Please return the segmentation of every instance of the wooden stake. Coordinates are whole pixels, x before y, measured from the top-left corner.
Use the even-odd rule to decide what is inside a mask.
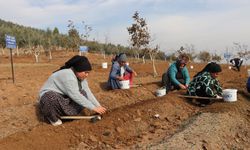
[[[178,95],[178,97],[190,98],[195,99],[204,99],[217,100],[223,100],[223,98],[219,98],[209,97],[203,97],[197,96],[183,95]]]
[[[96,117],[96,118],[100,117],[101,118],[99,115],[96,115],[92,116],[62,116],[59,118],[64,119],[91,119]]]

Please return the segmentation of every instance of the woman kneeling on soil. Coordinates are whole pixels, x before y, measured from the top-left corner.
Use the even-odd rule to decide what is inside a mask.
[[[181,54],[175,62],[171,64],[171,65],[168,69],[162,76],[162,86],[165,86],[166,88],[167,93],[168,91],[177,89],[178,90],[183,89],[187,89],[188,85],[190,81],[190,77],[186,66],[187,62],[188,64],[189,58],[187,55],[183,54]]]
[[[132,82],[133,76],[137,76],[137,73],[133,70],[127,65],[126,66],[127,59],[126,54],[122,53],[118,56],[117,60],[114,60],[112,64],[111,70],[109,76],[108,82],[108,86],[112,89],[120,89],[121,87],[119,81],[125,80],[129,80],[131,86],[132,84]]]
[[[105,113],[106,109],[99,104],[95,97],[90,90],[86,79],[90,71],[92,70],[91,65],[87,58],[84,56],[77,56],[79,55],[73,57],[64,64],[66,65],[62,67],[57,71],[52,74],[45,83],[41,89],[39,94],[40,98],[39,103],[39,107],[42,114],[45,118],[47,120],[54,126],[62,124],[62,121],[60,120],[60,116],[75,115],[80,114],[83,108],[87,108],[97,113],[101,114]]]
[[[203,70],[196,74],[191,82],[190,82],[187,93],[192,96],[208,97],[221,98],[222,94],[222,88],[219,83],[219,81],[215,78],[217,78],[219,74],[222,70],[219,64],[212,62],[208,64],[207,64]],[[208,99],[204,99],[200,100],[196,100],[202,104],[202,106],[203,106],[210,103],[211,101]]]

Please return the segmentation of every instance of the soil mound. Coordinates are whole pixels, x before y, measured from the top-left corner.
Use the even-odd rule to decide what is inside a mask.
[[[0,68],[1,72],[0,77],[0,149],[95,149],[250,149],[250,94],[246,92],[245,86],[247,78],[247,68],[243,67],[240,72],[228,69],[228,65],[222,65],[223,71],[219,77],[221,83],[223,88],[233,88],[238,89],[237,102],[230,103],[224,102],[216,102],[211,105],[204,107],[198,107],[191,103],[190,100],[178,97],[179,93],[184,95],[185,91],[173,91],[162,97],[156,97],[155,94],[156,89],[160,88],[161,76],[153,77],[152,65],[150,61],[143,64],[136,60],[130,60],[129,65],[137,71],[138,75],[134,80],[134,84],[141,84],[142,86],[137,87],[126,90],[107,90],[106,85],[109,73],[111,57],[103,59],[101,55],[93,54],[88,54],[88,57],[93,65],[93,70],[88,78],[90,88],[101,104],[108,108],[108,113],[103,116],[103,119],[95,123],[91,123],[87,120],[83,120],[65,121],[62,126],[55,127],[41,121],[37,112],[36,107],[38,91],[51,73],[56,70],[68,59],[75,54],[62,52],[55,55],[50,63],[45,56],[42,56],[39,63],[34,63],[32,56],[18,57],[14,57],[15,67],[15,77],[16,81],[13,85],[11,78],[11,72],[8,57],[4,57],[1,61]],[[168,68],[168,62],[162,61],[156,61],[156,67],[160,75]],[[193,63],[186,66],[192,65],[195,69],[188,69],[191,77],[203,68],[204,64],[197,64]],[[110,62],[107,69],[102,68],[102,62]],[[93,112],[83,111],[87,114],[91,114]]]

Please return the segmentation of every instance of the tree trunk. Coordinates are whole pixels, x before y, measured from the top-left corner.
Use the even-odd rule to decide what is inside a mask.
[[[37,64],[39,61],[39,55],[35,54],[35,59]]]
[[[104,59],[106,58],[105,53],[105,51],[103,51],[103,55]]]
[[[155,63],[155,58],[152,57],[152,61],[153,69],[153,74],[155,78],[156,76],[157,78],[158,74],[156,70]]]
[[[137,55],[137,59],[141,58],[140,57],[138,52]]]
[[[144,65],[145,63],[145,55],[142,56],[143,62]]]
[[[16,49],[17,56],[19,56],[19,50],[18,45]]]
[[[49,51],[49,59],[51,62],[52,58],[52,54],[50,49]]]
[[[152,62],[153,60],[153,56],[152,55],[154,54],[149,53],[150,59]]]

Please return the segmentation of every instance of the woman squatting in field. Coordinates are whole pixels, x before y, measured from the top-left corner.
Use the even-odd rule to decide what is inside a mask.
[[[187,89],[190,81],[190,77],[186,66],[187,62],[188,64],[189,58],[187,55],[183,54],[181,54],[175,62],[171,64],[171,65],[168,69],[162,76],[162,85],[166,87],[166,92],[177,89],[177,90],[182,89]]]
[[[207,64],[202,71],[198,72],[194,77],[192,81],[190,82],[187,93],[192,96],[208,97],[221,98],[222,94],[222,87],[221,87],[217,78],[219,74],[222,70],[220,65],[214,62],[210,62],[212,63]],[[199,100],[200,99],[196,100],[202,104],[202,106],[203,106],[210,103],[211,102],[209,99],[205,99]]]
[[[127,60],[126,54],[122,53],[116,58],[118,59],[112,60],[112,65],[111,70],[109,75],[108,84],[109,88],[114,89],[120,89],[121,87],[119,81],[125,80],[129,80],[130,81],[130,85],[132,85],[133,76],[137,76],[137,73],[126,64]]]
[[[46,120],[50,122],[54,126],[62,124],[62,121],[60,120],[60,116],[76,115],[80,114],[83,109],[87,108],[97,113],[102,114],[106,112],[106,108],[102,107],[90,90],[86,78],[88,77],[89,73],[92,69],[91,65],[88,59],[84,56],[79,56],[77,55],[68,60],[63,67],[56,71],[50,76],[41,89],[39,95],[40,99],[39,100],[39,105],[40,111]]]

